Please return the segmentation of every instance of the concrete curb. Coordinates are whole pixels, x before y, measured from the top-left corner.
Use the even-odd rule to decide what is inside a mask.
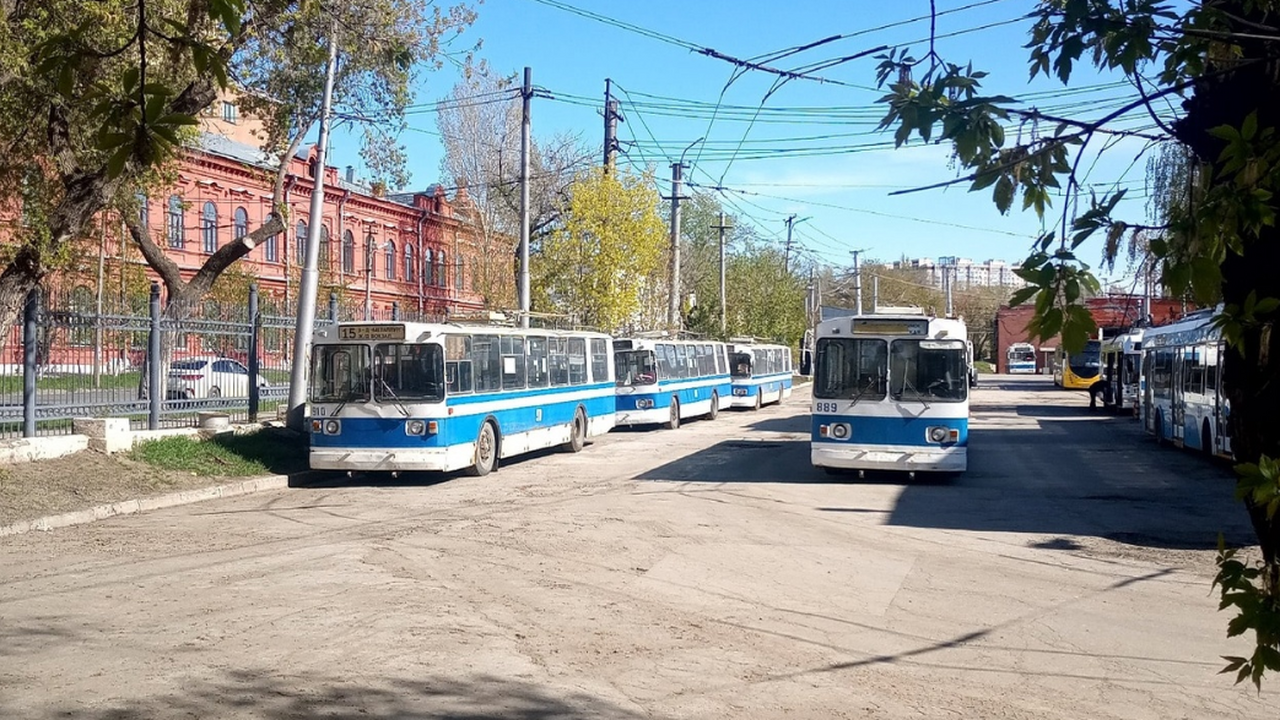
[[[97,506],[84,510],[69,512],[15,523],[0,527],[0,537],[22,534],[33,531],[48,531],[59,528],[89,523],[117,516],[129,515],[210,500],[240,496],[264,491],[288,488],[290,478],[286,475],[275,475],[249,479],[234,483],[171,493],[153,497],[129,500]]]

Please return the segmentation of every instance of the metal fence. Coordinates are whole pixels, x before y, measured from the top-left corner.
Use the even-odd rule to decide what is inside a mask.
[[[0,437],[70,434],[75,417],[125,417],[134,429],[195,426],[200,412],[223,411],[237,422],[274,418],[287,397],[297,309],[260,301],[256,287],[251,287],[244,302],[230,304],[207,300],[182,320],[163,317],[158,284],[153,284],[150,297],[131,301],[87,296],[83,288],[59,296],[35,291],[28,298],[22,319],[0,337]],[[330,295],[327,312],[317,312],[317,324],[365,317],[364,308],[340,307],[336,296]],[[397,305],[372,319],[403,319]]]

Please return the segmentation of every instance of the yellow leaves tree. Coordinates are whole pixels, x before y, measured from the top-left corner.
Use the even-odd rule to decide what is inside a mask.
[[[570,187],[562,223],[542,241],[541,248],[532,265],[536,309],[572,317],[578,323],[609,331],[636,324],[643,293],[661,268],[668,236],[659,209],[659,198],[651,177],[638,175],[614,167],[608,174],[596,168],[581,176]]]

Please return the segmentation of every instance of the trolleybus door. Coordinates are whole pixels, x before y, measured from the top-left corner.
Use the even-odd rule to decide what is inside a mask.
[[[1170,385],[1171,398],[1170,407],[1171,411],[1170,430],[1173,441],[1178,445],[1183,445],[1185,434],[1185,421],[1186,403],[1184,389],[1185,375],[1190,371],[1187,367],[1186,349],[1179,349],[1173,356],[1173,364]]]

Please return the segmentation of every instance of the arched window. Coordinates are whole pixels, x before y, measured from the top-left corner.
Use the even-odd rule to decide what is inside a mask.
[[[434,269],[434,253],[429,247],[425,252],[424,258],[423,275],[424,286],[434,286],[435,282],[434,280],[435,276]]]
[[[455,270],[455,288],[459,291],[464,290],[464,258],[460,255],[455,258],[456,265]]]
[[[305,266],[306,245],[306,241],[308,233],[308,226],[306,222],[300,220],[297,224],[296,229],[295,244],[296,248],[295,252],[296,262],[298,266]]]
[[[354,273],[355,253],[355,243],[353,234],[350,230],[346,230],[343,235],[342,248],[342,269],[343,273],[350,274]]]
[[[216,205],[211,201],[204,203],[201,224],[201,228],[203,251],[208,254],[215,253],[218,247],[217,226],[218,221]]]
[[[233,239],[238,241],[244,238],[248,233],[248,218],[247,211],[242,207],[238,207],[234,212],[234,224]]]
[[[397,261],[396,250],[394,242],[389,240],[385,246],[385,277],[389,280],[396,280],[396,267]]]
[[[404,281],[411,284],[414,280],[415,268],[415,254],[412,244],[406,243],[404,250]]]
[[[447,279],[448,275],[447,270],[447,256],[445,250],[440,250],[437,256],[436,279],[438,287],[447,288],[448,284]]]
[[[320,243],[317,268],[326,269],[330,266],[330,234],[327,226],[322,225],[320,236]]]
[[[166,235],[169,247],[180,249],[184,246],[183,204],[181,198],[177,195],[173,195],[169,198],[168,205]]]
[[[366,235],[365,242],[365,271],[372,277],[376,269],[376,256],[375,249],[376,241],[371,231]]]
[[[278,234],[268,237],[264,244],[264,259],[268,262],[275,263],[279,261],[278,246]]]

